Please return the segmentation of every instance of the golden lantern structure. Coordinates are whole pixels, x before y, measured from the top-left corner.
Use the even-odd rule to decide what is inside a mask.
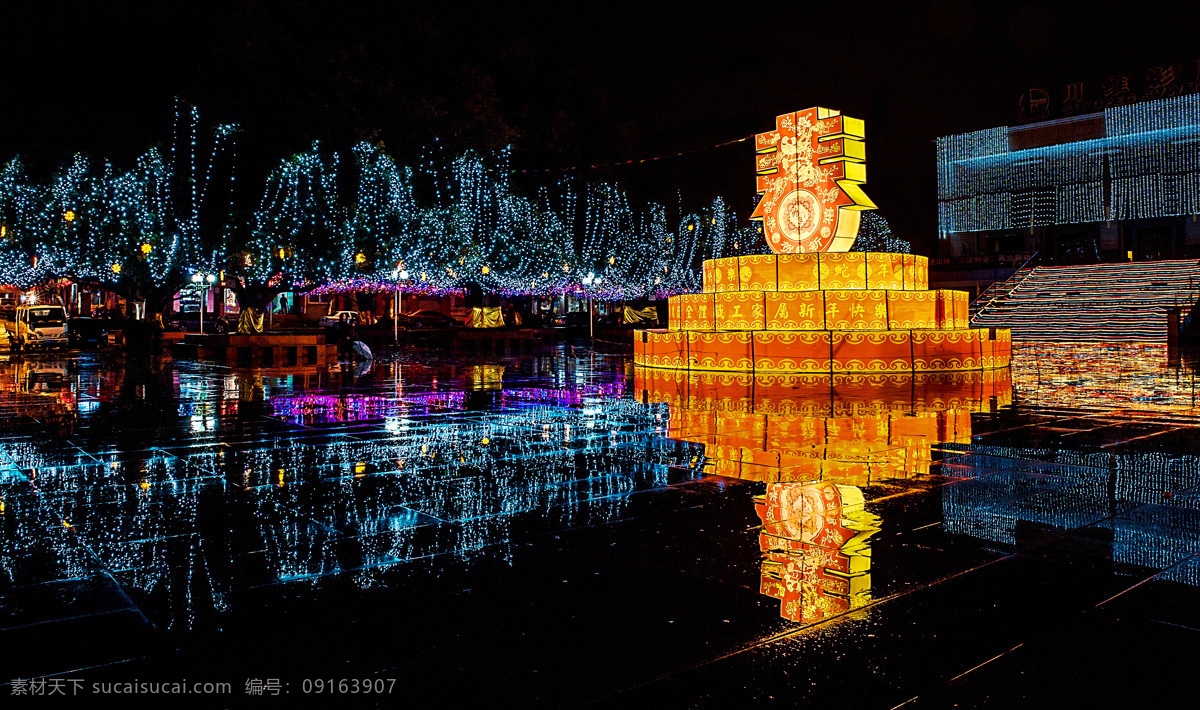
[[[670,297],[668,328],[635,333],[635,365],[666,369],[790,374],[905,373],[1000,369],[1010,366],[1011,334],[1007,328],[970,328],[966,292],[928,288],[928,258],[910,254],[848,252],[857,235],[861,211],[875,206],[860,189],[866,178],[863,122],[830,109],[813,108],[778,117],[774,131],[756,136],[758,191],[764,195],[752,217],[762,220],[768,245],[774,253],[706,260],[703,265],[703,292]]]

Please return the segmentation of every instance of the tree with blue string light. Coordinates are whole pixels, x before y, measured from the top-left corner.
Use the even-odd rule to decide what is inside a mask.
[[[23,285],[56,275],[146,301],[148,314],[161,313],[195,273],[221,274],[243,308],[261,308],[280,291],[375,292],[404,288],[438,295],[472,289],[509,296],[561,296],[618,300],[661,297],[697,289],[702,260],[761,251],[761,236],[751,227],[739,227],[734,213],[719,198],[698,212],[634,202],[621,185],[565,178],[521,192],[512,185],[508,150],[488,157],[469,152],[450,160],[428,158],[415,167],[399,164],[379,145],[360,143],[345,155],[318,145],[280,161],[265,179],[257,206],[252,211],[238,210],[237,198],[236,127],[225,123],[203,133],[197,109],[179,107],[175,140],[167,151],[150,149],[129,170],[119,171],[108,161],[80,155],[45,183],[31,180],[16,159],[0,170],[0,218],[9,236],[1,246],[9,255],[5,281]]]
[[[186,114],[188,145],[172,145],[166,159],[157,147],[143,153],[129,170],[118,170],[112,162],[79,154],[45,182],[32,181],[15,158],[0,173],[0,220],[14,238],[3,245],[12,256],[5,262],[30,265],[5,275],[5,283],[27,287],[57,277],[117,293],[130,301],[144,300],[148,319],[166,311],[174,295],[187,285],[193,270],[213,266],[224,229],[204,214],[210,199],[228,201],[213,186],[215,172],[235,131],[234,126],[219,126],[212,132],[206,170],[202,170],[197,148],[199,113],[191,108]]]

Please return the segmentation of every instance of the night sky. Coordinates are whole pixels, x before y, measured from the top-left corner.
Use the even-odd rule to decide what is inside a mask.
[[[936,248],[935,137],[1016,122],[1016,97],[1032,86],[1044,86],[1056,102],[1066,83],[1082,81],[1091,92],[1115,72],[1139,81],[1152,66],[1183,66],[1181,81],[1196,81],[1200,12],[1193,5],[1007,3],[732,3],[723,10],[705,5],[561,3],[537,10],[499,8],[445,10],[442,5],[247,2],[162,3],[155,9],[50,3],[4,8],[0,84],[0,160],[19,153],[41,171],[53,170],[77,150],[107,155],[122,167],[150,146],[170,141],[176,97],[197,105],[207,119],[239,122],[246,170],[264,175],[270,163],[319,139],[346,149],[360,138],[380,142],[400,160],[413,160],[436,136],[447,151],[513,145],[514,169],[582,167],[581,177],[627,182],[635,198],[674,202],[678,189],[686,209],[722,194],[743,218],[754,205],[752,144],[742,143],[631,167],[604,167],[629,160],[692,151],[773,128],[775,115],[818,104],[867,121],[868,193],[900,235],[926,254]]]

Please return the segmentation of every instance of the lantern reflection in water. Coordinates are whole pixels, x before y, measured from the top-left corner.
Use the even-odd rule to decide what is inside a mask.
[[[636,368],[635,389],[642,402],[667,402],[670,406],[669,437],[705,445],[708,473],[766,483],[766,493],[754,499],[762,525],[759,541],[763,557],[760,590],[782,601],[782,617],[807,624],[848,611],[870,601],[870,537],[881,528],[879,518],[866,510],[862,487],[930,472],[934,447],[940,443],[967,444],[971,437],[970,414],[1011,404],[1012,388],[1009,370],[946,373],[859,375],[756,375],[741,373],[704,373]]]
[[[766,494],[755,498],[756,511],[762,523],[759,544],[764,557],[761,573],[760,593],[780,600],[782,618],[801,623],[810,623],[860,607],[870,599],[870,551],[867,540],[880,529],[880,518],[865,510],[863,492],[857,487],[825,482],[801,483],[769,483]]]

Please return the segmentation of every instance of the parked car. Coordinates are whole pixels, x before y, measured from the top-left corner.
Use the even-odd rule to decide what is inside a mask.
[[[533,312],[523,312],[521,315],[521,322],[520,327],[527,328],[538,328],[545,327],[547,319],[542,316],[542,314]]]
[[[627,327],[632,328],[632,324],[626,324],[623,318],[623,314],[620,310],[597,318],[596,323],[596,327],[611,328],[623,328]]]
[[[68,343],[68,330],[65,307],[59,305],[19,306],[15,311],[14,320],[6,325],[11,346],[17,350],[27,347],[65,347]]]
[[[200,312],[196,310],[187,310],[189,311],[178,312],[165,319],[164,326],[167,331],[184,332],[200,332],[201,326]],[[205,312],[203,319],[203,332],[208,333],[220,334],[237,331],[237,316],[232,315],[218,316],[212,313]]]
[[[461,324],[457,319],[434,310],[425,309],[406,314],[401,314],[399,325],[408,329],[431,328],[450,328],[459,327]]]
[[[92,310],[91,315],[92,318],[103,319],[123,319],[126,317],[124,313],[118,309],[113,309],[102,307],[97,307]]]
[[[553,322],[555,327],[564,328],[588,328],[590,320],[588,312],[582,311],[574,311],[554,318]]]
[[[105,320],[89,317],[76,317],[68,320],[68,327],[69,343],[73,346],[88,344],[101,344],[107,337]]]
[[[344,310],[331,313],[319,319],[319,325],[323,327],[334,327],[339,321],[343,314],[347,316],[352,326],[357,327],[361,321],[358,311],[354,311]]]

